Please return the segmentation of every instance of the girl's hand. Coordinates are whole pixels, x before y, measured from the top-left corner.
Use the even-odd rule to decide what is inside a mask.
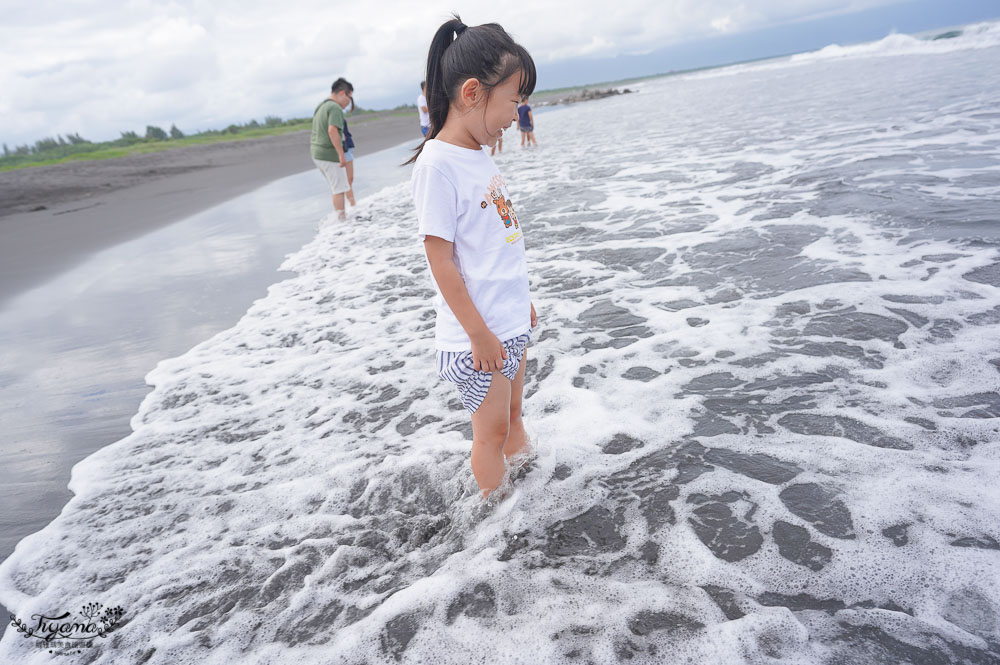
[[[531,303],[530,322],[531,327],[533,328],[537,327],[537,317],[533,303]]]
[[[502,370],[503,362],[507,358],[507,354],[500,340],[487,330],[481,335],[470,338],[473,361],[473,369],[489,373]]]

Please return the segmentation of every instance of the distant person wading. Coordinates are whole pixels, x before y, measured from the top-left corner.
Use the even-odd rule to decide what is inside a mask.
[[[310,150],[313,161],[326,180],[330,188],[334,207],[338,220],[345,221],[345,193],[352,191],[347,169],[349,162],[346,156],[345,139],[345,121],[343,111],[349,104],[353,104],[353,85],[342,78],[338,78],[333,84],[328,98],[323,100],[314,111],[310,142]]]

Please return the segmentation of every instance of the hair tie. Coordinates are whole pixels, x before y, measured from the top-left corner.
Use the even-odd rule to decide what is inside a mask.
[[[456,38],[462,34],[467,28],[467,27],[464,23],[460,23],[455,29]]]

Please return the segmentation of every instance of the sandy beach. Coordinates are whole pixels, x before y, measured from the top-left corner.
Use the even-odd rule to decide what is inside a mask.
[[[278,136],[187,147],[110,160],[76,162],[0,172],[0,303],[66,269],[93,252],[140,235],[213,206],[279,178],[314,169],[308,150],[308,130]],[[351,130],[356,142],[355,156],[370,154],[420,136],[416,116],[386,114],[352,120]]]

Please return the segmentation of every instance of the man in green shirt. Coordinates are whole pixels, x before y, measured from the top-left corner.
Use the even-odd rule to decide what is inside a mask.
[[[353,102],[353,85],[341,77],[332,84],[331,94],[319,104],[314,112],[310,142],[310,151],[314,162],[329,184],[333,199],[333,204],[338,220],[346,220],[344,194],[351,189],[347,176],[343,140],[344,116],[343,109]]]

